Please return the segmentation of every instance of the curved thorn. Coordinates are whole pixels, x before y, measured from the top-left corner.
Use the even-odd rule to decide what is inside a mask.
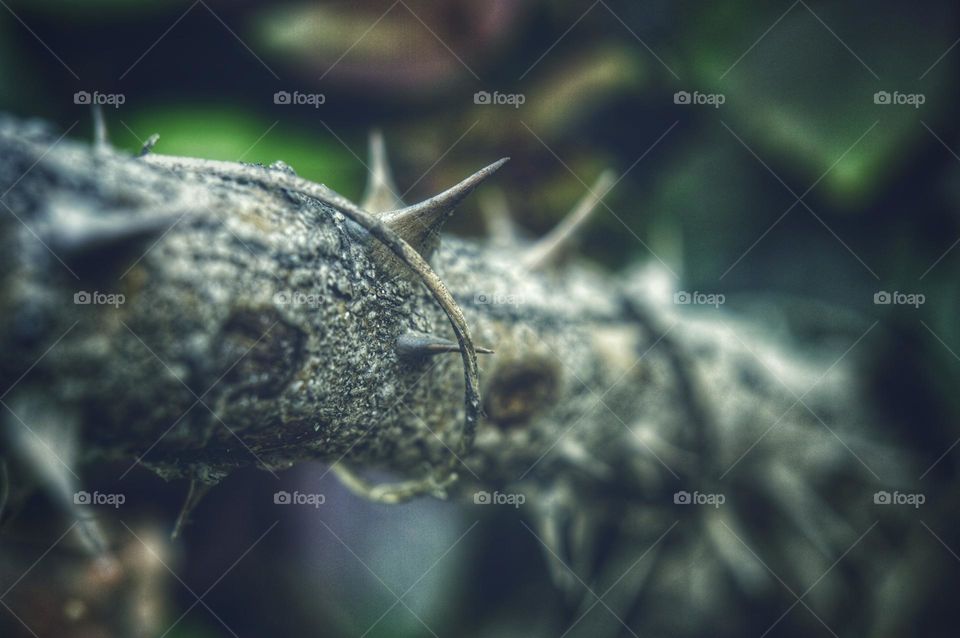
[[[383,222],[412,246],[425,258],[429,258],[439,243],[439,231],[443,224],[461,202],[479,185],[507,162],[510,158],[502,158],[441,193],[420,203],[402,209],[384,213],[382,217]]]
[[[361,226],[418,276],[446,315],[458,339],[464,374],[464,418],[459,442],[443,467],[422,477],[391,484],[373,486],[366,492],[371,499],[381,502],[397,502],[407,500],[424,493],[437,493],[444,487],[457,480],[456,468],[462,455],[467,453],[473,444],[481,411],[478,368],[475,349],[463,312],[440,278],[418,251],[382,221],[327,187],[284,172],[262,170],[252,166],[214,160],[148,155],[143,159],[149,163],[172,170],[202,170],[237,179],[248,179],[265,187],[290,190],[318,200],[336,209],[347,218]]]
[[[458,343],[431,334],[409,331],[397,337],[396,347],[398,355],[407,358],[417,358],[452,352],[460,352],[460,347]],[[479,354],[494,354],[493,350],[487,348],[475,347],[475,351]]]
[[[555,260],[563,251],[576,232],[586,220],[596,209],[604,197],[615,184],[615,177],[612,171],[605,170],[571,212],[555,227],[532,247],[528,251],[521,261],[522,266],[528,270],[537,270]]]
[[[384,138],[382,132],[378,130],[372,130],[369,137],[369,173],[361,208],[373,213],[382,213],[404,207],[404,203],[398,194],[389,164]]]

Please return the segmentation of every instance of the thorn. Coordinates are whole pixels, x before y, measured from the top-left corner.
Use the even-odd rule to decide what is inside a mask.
[[[399,336],[396,343],[397,354],[405,358],[417,358],[452,352],[460,352],[460,347],[457,343],[431,334],[409,331]],[[494,354],[493,350],[479,347],[475,347],[475,351],[479,354]]]
[[[180,535],[183,529],[189,521],[189,517],[203,498],[209,492],[213,485],[208,483],[203,483],[195,479],[191,479],[190,484],[186,498],[182,506],[170,536],[171,541],[176,540]]]
[[[507,162],[510,158],[503,158],[480,170],[456,185],[435,196],[420,203],[398,210],[385,213],[382,218],[383,222],[410,244],[427,260],[439,244],[439,230],[458,205],[481,183]]]
[[[94,146],[97,151],[102,151],[109,148],[109,144],[106,126],[102,108],[100,104],[94,104],[92,107],[94,134]]]
[[[711,544],[719,561],[724,564],[744,592],[755,594],[768,584],[769,578],[763,564],[755,554],[746,547],[740,539],[747,535],[741,530],[735,520],[723,512],[717,511],[707,513],[704,517],[704,529],[707,542]]]
[[[541,495],[536,506],[534,518],[539,538],[544,546],[544,554],[550,577],[554,584],[570,601],[579,594],[576,580],[567,565],[572,561],[568,539],[568,531],[572,512],[569,499],[571,495],[568,484],[564,483],[549,492]]]
[[[10,411],[17,421],[4,423],[4,431],[10,438],[1,442],[8,444],[18,460],[37,479],[58,509],[69,519],[76,521],[76,534],[83,551],[91,556],[103,556],[109,551],[106,536],[98,520],[78,495],[82,493],[78,484],[79,478],[71,467],[78,462],[80,416],[72,411],[66,411],[56,404],[49,404],[46,397],[39,395],[15,397],[16,403]]]
[[[382,132],[378,130],[372,130],[369,137],[369,173],[361,208],[369,212],[378,214],[399,209],[405,206],[397,192],[388,160],[384,138]]]
[[[160,137],[158,133],[153,133],[155,134],[150,135],[147,139],[143,144],[138,154],[138,157],[142,157],[149,154],[157,143]]]
[[[106,215],[102,212],[80,202],[69,202],[60,200],[52,203],[49,209],[49,217],[46,228],[40,233],[53,250],[75,255],[89,252],[107,247],[115,246],[163,233],[183,215],[185,211],[178,209],[170,209],[156,214],[131,216],[122,214]]]
[[[528,270],[537,270],[554,261],[561,254],[572,239],[576,232],[586,220],[596,209],[604,197],[615,184],[615,174],[609,170],[605,170],[571,212],[555,227],[532,247],[528,251],[521,260],[522,266]]]
[[[769,468],[766,479],[761,483],[773,502],[780,508],[817,551],[826,557],[833,556],[834,547],[856,534],[803,477],[785,464],[777,462]]]
[[[478,203],[490,238],[494,243],[502,245],[510,245],[516,243],[519,238],[519,233],[513,221],[506,198],[502,190],[498,188],[490,188],[480,195]]]

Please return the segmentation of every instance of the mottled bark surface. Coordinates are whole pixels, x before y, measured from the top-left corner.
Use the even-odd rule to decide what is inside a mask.
[[[653,601],[681,600],[698,611],[687,618],[661,617],[653,604],[648,626],[691,632],[729,603],[725,572],[746,592],[777,585],[739,538],[763,527],[751,542],[775,549],[771,566],[802,590],[877,517],[870,499],[879,477],[903,476],[907,468],[884,446],[882,428],[866,411],[844,350],[855,345],[860,331],[823,356],[787,352],[745,324],[711,309],[685,314],[656,294],[656,276],[644,270],[611,277],[577,261],[534,272],[518,266],[524,242],[478,243],[446,238],[429,261],[462,308],[475,343],[497,352],[479,357],[484,416],[468,449],[459,448],[465,416],[463,363],[455,353],[412,359],[397,354],[396,339],[410,330],[454,338],[447,317],[418,279],[363,228],[318,198],[266,185],[268,175],[289,175],[286,165],[254,168],[265,179],[238,179],[171,160],[132,157],[63,140],[22,122],[4,119],[0,124],[0,189],[9,211],[1,217],[3,387],[16,386],[5,400],[14,408],[41,403],[81,429],[83,459],[139,459],[164,477],[191,477],[212,483],[239,466],[253,464],[279,470],[307,457],[414,479],[437,471],[455,454],[460,486],[522,490],[541,535],[565,562],[587,565],[594,559],[598,531],[612,527],[633,544],[650,545],[681,515],[695,520],[663,544],[657,568],[645,573]],[[856,595],[838,571],[811,593],[811,605],[837,617]],[[673,495],[682,490],[725,495],[725,507],[678,510]],[[123,295],[123,303],[74,303],[79,292]],[[678,577],[695,554],[702,569],[695,578]],[[860,563],[855,580],[876,568],[864,554]],[[831,492],[839,478],[863,490]],[[557,566],[556,580],[569,587],[570,575]],[[109,228],[127,228],[118,241]]]

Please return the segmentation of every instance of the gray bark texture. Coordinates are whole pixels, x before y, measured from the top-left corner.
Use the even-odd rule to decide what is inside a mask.
[[[871,636],[867,610],[887,602],[879,585],[868,602],[853,584],[887,574],[876,554],[886,541],[881,533],[869,535],[833,572],[830,564],[884,513],[873,507],[872,494],[911,473],[904,453],[894,451],[875,415],[869,414],[855,371],[857,331],[821,353],[789,347],[763,330],[713,307],[691,312],[660,298],[655,269],[639,268],[613,276],[575,258],[534,270],[519,265],[531,242],[515,238],[477,242],[445,237],[435,252],[409,238],[436,240],[432,224],[418,233],[370,214],[377,224],[358,223],[353,205],[317,184],[308,190],[287,165],[242,166],[149,155],[138,157],[62,139],[36,123],[0,120],[0,223],[2,383],[11,431],[77,428],[77,464],[136,459],[163,477],[215,483],[236,468],[253,464],[276,472],[307,458],[336,463],[340,477],[354,490],[381,501],[400,501],[423,492],[467,496],[480,489],[521,493],[558,585],[576,591],[568,564],[603,592],[624,570],[620,549],[654,546],[649,564],[632,571],[605,602],[626,616],[644,589],[643,627],[693,636],[711,618],[725,629],[750,624],[730,611],[737,596],[785,595],[780,576],[798,593],[829,571],[804,601],[830,622],[852,623]],[[402,340],[410,332],[449,339],[464,353],[422,353]],[[431,289],[403,260],[412,245],[423,252],[442,284]],[[677,492],[724,495],[722,507],[684,507],[674,501]],[[456,313],[437,302],[448,289],[470,332],[454,332]],[[360,477],[371,470],[385,470],[397,483],[378,487]],[[601,561],[599,538],[611,531],[618,541]],[[472,365],[477,365],[479,405],[470,387]],[[666,612],[679,601],[690,613],[682,617]]]

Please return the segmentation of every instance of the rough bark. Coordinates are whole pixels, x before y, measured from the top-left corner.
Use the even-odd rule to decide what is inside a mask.
[[[0,218],[2,380],[11,413],[53,412],[48,420],[79,424],[81,458],[138,460],[161,475],[215,482],[237,467],[252,464],[276,471],[306,458],[336,462],[347,484],[375,499],[398,500],[423,491],[506,489],[524,493],[539,534],[552,549],[557,583],[575,588],[564,563],[581,566],[601,583],[616,578],[596,559],[597,537],[610,528],[630,546],[649,546],[683,516],[694,521],[659,545],[657,563],[615,603],[626,616],[646,585],[648,604],[681,600],[697,611],[679,619],[648,607],[643,626],[693,632],[708,618],[722,614],[733,593],[724,587],[728,573],[744,593],[779,587],[748,545],[801,591],[877,517],[871,501],[876,476],[902,477],[906,467],[881,443],[875,417],[865,412],[849,357],[841,357],[858,335],[822,357],[786,351],[746,324],[714,310],[683,314],[656,294],[657,275],[645,269],[612,276],[575,259],[549,269],[520,268],[526,241],[481,243],[445,238],[429,262],[461,309],[471,332],[451,335],[451,311],[398,256],[414,250],[384,225],[364,227],[347,201],[317,185],[308,190],[288,166],[227,166],[152,156],[138,157],[61,140],[36,124],[6,119],[0,122],[0,190],[7,209]],[[410,331],[457,339],[465,355],[406,356],[396,341]],[[834,618],[843,615],[845,575],[835,572],[810,595],[811,605]],[[470,387],[473,342],[496,351],[478,358],[483,417],[473,422]],[[677,508],[672,497],[678,490],[727,495],[722,508]],[[373,468],[388,469],[405,489],[370,487],[358,474]],[[122,305],[74,303],[80,291],[124,295]],[[860,575],[877,567],[862,555]],[[839,482],[863,489],[832,493]],[[752,529],[762,519],[767,533]]]

